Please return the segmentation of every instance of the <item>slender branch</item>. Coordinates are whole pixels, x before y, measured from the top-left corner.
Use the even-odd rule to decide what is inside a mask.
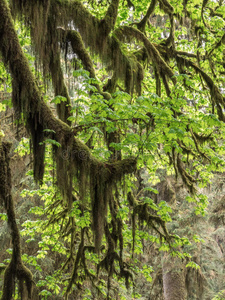
[[[181,55],[194,58],[197,58],[197,55],[196,54],[183,51],[179,51],[175,50],[175,54]]]
[[[140,31],[145,32],[145,28],[147,23],[148,22],[151,15],[154,11],[155,8],[158,1],[159,0],[152,0],[145,15],[142,20],[138,23],[137,22],[137,27]]]

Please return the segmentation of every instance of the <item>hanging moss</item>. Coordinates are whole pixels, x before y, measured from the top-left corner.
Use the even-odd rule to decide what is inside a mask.
[[[32,25],[31,30],[31,36],[35,46],[37,54],[44,68],[44,73],[48,75],[48,70],[51,70],[52,77],[55,88],[59,88],[63,84],[59,94],[68,98],[64,91],[65,89],[61,72],[57,72],[53,71],[54,67],[55,55],[57,56],[57,44],[60,39],[58,27],[68,28],[68,25],[72,20],[78,28],[86,47],[90,47],[91,51],[99,55],[105,65],[116,72],[116,76],[125,82],[127,92],[131,92],[134,84],[139,95],[141,92],[141,83],[143,79],[143,73],[142,66],[136,61],[135,57],[130,57],[121,50],[120,42],[113,36],[108,36],[114,25],[117,14],[118,4],[117,0],[113,1],[109,7],[104,19],[99,20],[91,15],[81,2],[75,1],[70,3],[66,1],[52,5],[50,0],[44,2],[40,1],[24,1],[22,6],[19,0],[12,4],[15,12],[20,14],[25,13]],[[78,56],[82,55],[80,48],[74,47],[75,52]],[[61,80],[57,80],[53,77],[60,75]],[[67,36],[73,40],[72,35]],[[54,60],[50,59],[54,56]],[[55,46],[52,48],[53,43]]]
[[[43,144],[44,138],[44,129],[42,125],[38,122],[35,122],[34,118],[28,117],[27,122],[28,132],[30,132],[32,139],[32,147],[34,162],[33,160],[34,178],[36,182],[40,182],[42,185],[42,181],[44,174],[44,166],[45,148],[45,144]]]
[[[82,229],[81,236],[81,243],[80,241],[79,247],[77,252],[75,261],[73,267],[72,275],[69,281],[66,292],[66,300],[67,300],[72,287],[73,283],[76,282],[78,275],[78,271],[79,267],[82,257],[83,254],[84,256],[84,250],[83,252],[84,246],[84,229]]]
[[[134,88],[139,95],[141,92],[141,83],[143,79],[143,69],[135,56],[127,53],[122,47],[122,45],[118,38],[114,34],[106,40],[106,44],[104,50],[100,56],[103,61],[109,69],[114,71],[114,77],[123,81],[125,86],[126,92],[132,94]]]
[[[201,144],[205,142],[206,141],[204,137],[203,137],[201,141],[201,136],[197,134],[194,134],[193,130],[191,128],[190,130],[191,134],[195,145],[196,149],[200,155],[208,160],[209,160],[209,159],[206,154],[201,151],[201,149],[200,149],[198,144]],[[209,138],[210,140],[210,137]]]
[[[25,20],[30,29],[32,42],[37,58],[39,66],[43,71],[44,78],[49,78],[49,72],[51,75],[52,81],[55,92],[55,96],[61,95],[68,100],[57,105],[57,110],[59,118],[69,124],[68,117],[71,117],[70,111],[71,103],[66,86],[64,82],[63,74],[60,62],[60,50],[58,45],[60,40],[59,37],[59,33],[56,29],[58,19],[65,21],[65,16],[57,10],[57,6],[51,5],[50,0],[44,1],[33,1],[29,2],[23,1],[22,5],[20,1],[12,2],[13,11],[15,15],[25,13]],[[58,14],[58,18],[54,17]]]
[[[84,67],[89,73],[90,78],[92,78],[96,79],[95,71],[92,60],[84,44],[80,34],[76,31],[74,30],[70,30],[64,31],[66,30],[61,30],[62,32],[63,38],[67,43],[70,42],[73,50],[78,56],[79,59],[81,60]],[[94,84],[100,94],[102,94],[102,93],[98,84]]]
[[[172,69],[169,67],[153,44],[149,41],[143,33],[137,29],[128,26],[124,26],[119,28],[116,32],[117,37],[123,40],[127,38],[135,38],[143,43],[147,51],[150,60],[153,62],[157,69],[160,74],[163,74],[167,76],[171,79],[174,84],[176,83],[176,78],[172,75],[174,75]]]
[[[126,287],[129,288],[129,280],[133,281],[133,276],[132,272],[128,269],[121,256],[119,256],[117,252],[115,250],[115,242],[113,238],[113,236],[110,232],[108,225],[107,223],[105,226],[105,234],[108,246],[107,252],[103,260],[98,264],[97,269],[97,274],[99,274],[100,269],[103,269],[107,271],[108,275],[107,289],[108,291],[107,295],[107,299],[110,299],[109,294],[110,296],[111,281],[115,272],[115,262],[118,262],[119,266],[119,272],[117,272],[117,274],[120,278],[124,278],[125,280]]]
[[[97,252],[99,251],[101,244],[102,236],[103,236],[106,219],[108,205],[109,197],[112,191],[110,191],[109,186],[100,175],[102,173],[101,168],[101,166],[97,167],[96,166],[94,170],[92,167],[92,171],[90,180],[91,198],[92,204],[93,226],[94,233],[95,237],[95,245]]]

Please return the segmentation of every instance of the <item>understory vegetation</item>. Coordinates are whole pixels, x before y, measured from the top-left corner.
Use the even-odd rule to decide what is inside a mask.
[[[224,179],[225,89],[225,4],[223,0],[150,0],[87,0],[0,0],[0,202],[1,208],[0,219],[0,295],[2,300],[27,299],[154,299],[164,300],[205,299],[225,299],[224,274],[225,229]]]

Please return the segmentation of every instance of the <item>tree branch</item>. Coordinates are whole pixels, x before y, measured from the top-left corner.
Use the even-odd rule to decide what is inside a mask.
[[[176,79],[172,70],[167,64],[161,56],[157,49],[156,48],[146,37],[141,31],[132,27],[126,26],[121,26],[115,33],[117,34],[118,38],[123,39],[124,39],[124,36],[129,38],[130,37],[136,38],[136,39],[142,41],[148,53],[150,59],[156,66],[159,73],[160,74],[164,73],[166,75],[171,79],[174,84],[176,84]]]
[[[140,31],[145,32],[145,28],[147,23],[148,22],[151,15],[154,11],[155,8],[158,1],[159,0],[152,0],[145,15],[142,20],[138,23],[137,22],[137,27]]]
[[[109,34],[113,29],[115,25],[117,17],[118,12],[119,0],[111,0],[111,4],[110,4],[106,13],[104,19],[101,20],[101,27],[104,23],[104,27],[103,31],[106,36],[110,35]]]
[[[225,108],[225,100],[218,87],[217,86],[208,74],[205,72],[198,66],[190,60],[187,59],[183,57],[179,57],[183,62],[181,63],[187,67],[191,67],[199,74],[200,74],[207,85],[210,91],[211,95],[212,101],[215,101],[217,107],[217,111],[219,119],[224,122],[225,122],[225,117],[223,112],[223,108]]]

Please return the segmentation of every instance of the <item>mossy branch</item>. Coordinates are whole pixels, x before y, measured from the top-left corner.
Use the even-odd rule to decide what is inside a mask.
[[[166,0],[159,0],[160,6],[165,12],[166,13],[170,15],[174,13],[174,9],[172,5]]]
[[[174,53],[177,55],[181,55],[194,58],[197,58],[197,55],[193,53],[191,53],[184,51],[179,51],[175,50]]]
[[[218,116],[221,121],[225,122],[225,117],[223,112],[223,108],[225,108],[225,99],[221,93],[219,89],[210,76],[205,72],[198,66],[193,62],[190,60],[186,58],[182,57],[179,56],[179,59],[182,60],[182,64],[187,67],[192,67],[198,74],[202,76],[203,79],[207,85],[210,91],[211,95],[212,101],[215,102],[217,108],[217,112]]]
[[[64,30],[63,28],[59,28],[59,30],[60,30],[64,40],[71,43],[71,46],[73,50],[73,52],[77,54],[79,59],[81,60],[84,68],[85,69],[89,72],[90,76],[90,78],[96,79],[97,80],[94,67],[93,62],[84,44],[81,36],[80,33],[74,30]],[[107,101],[111,98],[110,94],[106,92],[102,92],[102,91],[98,83],[97,83],[92,84],[97,88],[98,93],[100,93]]]
[[[169,15],[170,23],[170,34],[168,38],[167,39],[162,41],[161,44],[163,44],[167,46],[167,47],[171,47],[175,48],[174,41],[175,28],[174,13],[174,9],[170,3],[166,0],[159,0],[160,7],[165,13]]]
[[[150,17],[154,11],[157,3],[159,1],[157,0],[151,0],[151,2],[145,15],[142,20],[138,23],[136,24],[138,29],[143,32],[145,32],[146,25],[149,20]]]
[[[118,37],[119,38],[124,40],[124,36],[126,38],[135,38],[143,43],[148,53],[149,57],[149,59],[153,62],[161,76],[162,73],[166,75],[172,80],[173,84],[176,84],[176,79],[172,70],[165,61],[162,57],[159,52],[156,48],[147,38],[141,31],[135,28],[127,26],[122,26],[115,32]]]
[[[179,154],[178,153],[176,163],[179,174],[180,174],[183,181],[186,186],[191,194],[194,195],[195,195],[197,190],[195,185],[196,181],[194,177],[189,174],[185,169],[184,165],[181,159]]]
[[[218,14],[217,9],[221,7],[222,3],[220,4],[213,9],[214,8],[208,7],[208,8],[210,11],[210,17],[218,17],[222,19],[223,20],[225,20],[223,13],[219,13]]]
[[[111,4],[110,4],[103,20],[101,20],[101,25],[102,27],[103,23],[105,28],[103,29],[106,36],[110,35],[109,34],[113,29],[115,25],[117,17],[118,12],[119,0],[111,0]]]

